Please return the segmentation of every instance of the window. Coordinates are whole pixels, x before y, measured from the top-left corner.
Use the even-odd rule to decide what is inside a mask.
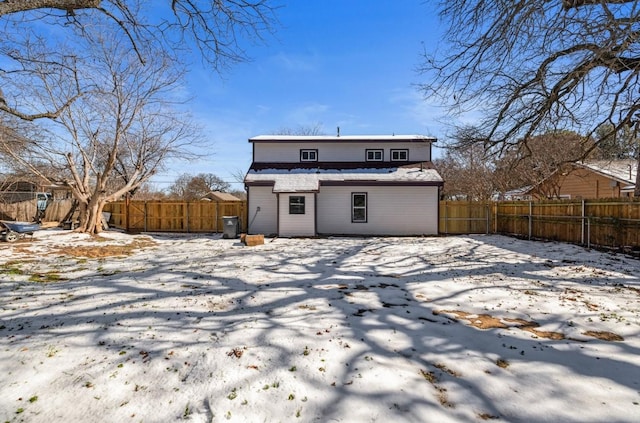
[[[352,222],[357,223],[367,223],[367,193],[352,193]]]
[[[394,161],[407,161],[408,159],[408,150],[406,149],[401,149],[393,150],[392,148],[391,153],[391,160]]]
[[[383,161],[383,150],[381,149],[377,149],[375,150],[366,150],[366,160],[369,161]]]
[[[317,155],[318,157],[318,150],[312,149],[314,150],[300,150],[300,158],[301,162],[314,162],[318,160]]]
[[[290,196],[289,199],[289,214],[305,214],[305,197],[303,196]]]

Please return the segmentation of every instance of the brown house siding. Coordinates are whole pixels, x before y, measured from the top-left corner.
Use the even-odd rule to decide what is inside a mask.
[[[565,175],[559,175],[555,177],[554,183],[559,183],[558,197],[562,198],[581,199],[610,198],[616,198],[621,197],[620,188],[622,184],[615,180],[601,175],[585,169],[576,169]],[[542,192],[549,192],[552,190],[546,190]],[[551,183],[549,180],[545,185]]]

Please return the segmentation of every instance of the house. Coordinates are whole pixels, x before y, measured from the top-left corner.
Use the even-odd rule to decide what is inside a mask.
[[[529,193],[535,198],[595,199],[600,198],[610,198],[629,197],[633,196],[638,169],[636,160],[590,160],[581,162],[572,163],[568,168],[557,171],[539,184],[532,188]]]
[[[419,135],[329,136],[277,136],[263,135],[249,139],[253,149],[253,160],[244,180],[247,193],[248,233],[287,236],[345,235],[433,235],[438,233],[438,199],[443,180],[431,164],[433,138]]]
[[[218,191],[211,191],[204,196],[201,200],[209,200],[215,202],[225,202],[238,201],[242,201],[241,199],[231,194]]]

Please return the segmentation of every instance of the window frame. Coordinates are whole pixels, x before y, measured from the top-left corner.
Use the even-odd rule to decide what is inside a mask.
[[[409,150],[407,149],[391,149],[390,151],[390,155],[391,161],[408,161],[409,159]],[[405,158],[394,158],[394,153],[404,153]]]
[[[298,196],[291,195],[289,198],[289,215],[302,215],[306,214],[306,196]],[[302,200],[299,202],[293,202],[294,199]]]
[[[371,162],[375,161],[377,162],[384,161],[384,149],[366,149],[365,152],[365,157],[367,162]],[[375,153],[380,153],[380,158],[378,159],[375,158]],[[370,153],[374,154],[374,158],[369,158]]]
[[[368,193],[364,192],[351,192],[351,223],[368,223]],[[355,201],[356,196],[364,196],[364,206],[356,206]],[[364,210],[364,219],[356,219],[355,214],[356,210]]]
[[[317,162],[318,160],[318,149],[301,149],[300,152],[300,161],[303,162]],[[314,159],[306,158],[306,159],[303,157],[305,153],[314,155]]]

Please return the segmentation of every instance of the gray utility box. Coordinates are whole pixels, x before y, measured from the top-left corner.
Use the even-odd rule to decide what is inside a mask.
[[[237,238],[239,231],[239,221],[238,216],[222,216],[223,224],[223,238],[227,239],[230,238]]]

